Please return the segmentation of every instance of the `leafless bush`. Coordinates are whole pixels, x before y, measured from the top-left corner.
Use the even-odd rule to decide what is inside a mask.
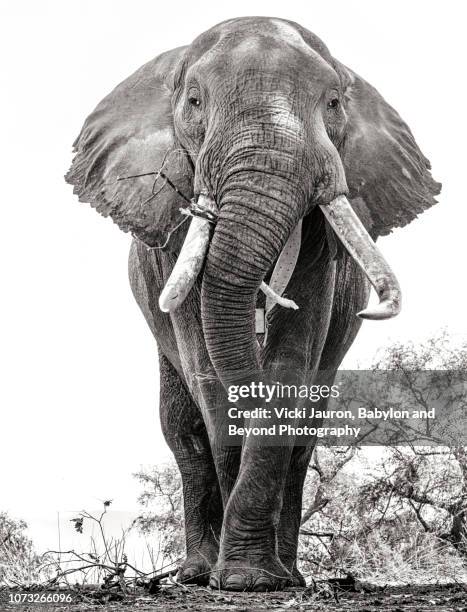
[[[27,524],[21,520],[16,520],[10,517],[4,511],[0,515],[0,585],[5,586],[14,586],[35,583],[43,577],[43,572],[41,566],[41,559],[34,550],[32,542],[24,533],[27,528]]]
[[[310,572],[326,572],[338,570],[344,574],[351,572],[357,576],[395,582],[440,581],[466,579],[467,547],[467,451],[456,439],[451,446],[436,446],[437,440],[431,439],[432,446],[418,446],[406,436],[406,446],[366,450],[351,448],[317,448],[305,489],[304,519],[300,556]],[[372,365],[371,369],[396,371],[405,375],[413,388],[413,401],[424,408],[428,389],[423,388],[427,378],[415,376],[418,371],[435,369],[467,374],[467,343],[455,345],[443,332],[420,345],[396,344],[382,351]],[[427,425],[424,438],[430,443],[430,429]],[[449,377],[443,377],[443,384],[449,385]],[[465,391],[458,401],[465,402]]]
[[[118,591],[124,596],[140,586],[151,590],[162,579],[176,573],[177,567],[172,562],[163,567],[156,568],[153,564],[153,571],[145,572],[129,562],[126,550],[126,542],[128,534],[134,527],[134,522],[127,528],[122,530],[120,537],[114,537],[107,535],[105,527],[105,518],[112,501],[104,501],[102,512],[96,516],[86,511],[81,512],[71,520],[77,533],[83,534],[85,525],[89,523],[97,527],[98,537],[90,536],[87,550],[79,552],[75,550],[49,550],[41,557],[41,568],[49,573],[49,579],[41,583],[43,587],[59,587],[78,588],[86,585],[99,586],[102,592]]]

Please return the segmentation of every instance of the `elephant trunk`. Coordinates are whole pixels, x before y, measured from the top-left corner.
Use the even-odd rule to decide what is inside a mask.
[[[296,189],[285,178],[270,174],[249,171],[243,180],[237,174],[231,187],[225,189],[220,204],[220,212],[209,250],[204,271],[201,298],[202,319],[205,339],[211,361],[223,384],[230,384],[241,379],[251,378],[259,368],[255,330],[255,309],[256,297],[265,276],[279,255],[290,234],[303,214],[304,205],[297,196]]]

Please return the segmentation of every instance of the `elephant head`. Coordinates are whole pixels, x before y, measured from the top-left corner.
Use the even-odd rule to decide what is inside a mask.
[[[100,212],[150,246],[160,245],[181,253],[160,303],[164,310],[173,310],[184,298],[201,272],[202,276],[201,307],[203,328],[209,355],[222,382],[239,367],[248,372],[258,368],[254,327],[255,296],[298,222],[308,214],[323,214],[345,247],[363,269],[380,296],[380,307],[360,313],[369,318],[384,318],[397,314],[400,304],[400,287],[373,240],[409,223],[434,203],[440,187],[431,177],[429,161],[423,156],[406,124],[373,87],[334,58],[320,39],[294,22],[265,18],[238,18],[219,24],[196,39],[191,45],[170,51],[143,66],[105,98],[88,118],[75,144],[76,154],[67,177],[82,201],[90,202]],[[186,223],[180,226],[181,192],[187,200],[194,197],[197,213],[185,238]],[[153,174],[164,165],[171,183],[155,184]],[[204,216],[216,217],[215,226]]]

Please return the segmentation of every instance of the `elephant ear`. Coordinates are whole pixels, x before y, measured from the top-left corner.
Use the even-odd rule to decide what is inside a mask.
[[[348,118],[348,127],[341,153],[352,203],[373,238],[389,234],[394,228],[404,226],[412,221],[422,212],[436,203],[435,196],[440,193],[441,185],[433,180],[430,170],[430,163],[420,150],[409,128],[399,115],[370,84],[337,61],[335,66],[344,84],[345,90],[345,107]]]
[[[89,203],[105,217],[110,216],[123,231],[130,231],[140,239],[152,246],[163,244],[170,233],[183,218],[178,209],[185,201],[163,180],[153,175],[134,177],[146,173],[156,173],[164,163],[164,172],[186,197],[191,197],[192,183],[192,170],[186,151],[176,148],[171,103],[175,71],[182,57],[185,47],[168,52],[147,63],[119,85],[101,102],[87,119],[74,145],[75,155],[70,169],[65,178],[72,185],[80,201]],[[180,242],[180,232],[175,232],[175,242]]]

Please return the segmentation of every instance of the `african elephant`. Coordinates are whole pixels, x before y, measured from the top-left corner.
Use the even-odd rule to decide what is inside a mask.
[[[400,308],[400,289],[396,278],[375,244],[375,239],[409,223],[433,204],[441,186],[431,178],[430,166],[405,123],[373,87],[333,57],[322,40],[301,26],[283,19],[248,17],[225,21],[197,37],[191,45],[171,50],[148,62],[113,90],[87,119],[75,145],[75,157],[66,178],[78,196],[133,236],[129,262],[130,283],[137,301],[158,343],[160,374],[160,409],[163,434],[175,456],[183,481],[187,556],[179,572],[179,580],[211,584],[229,590],[268,590],[305,582],[296,566],[303,483],[314,443],[299,445],[292,439],[279,446],[258,445],[245,437],[242,446],[227,444],[211,407],[223,405],[225,389],[233,382],[267,372],[294,371],[298,381],[323,371],[333,376],[356,336],[362,318],[383,319],[396,315]],[[276,265],[287,249],[286,266],[275,287],[270,280]],[[378,306],[367,308],[371,285],[381,298]],[[266,305],[266,331],[256,320]]]

